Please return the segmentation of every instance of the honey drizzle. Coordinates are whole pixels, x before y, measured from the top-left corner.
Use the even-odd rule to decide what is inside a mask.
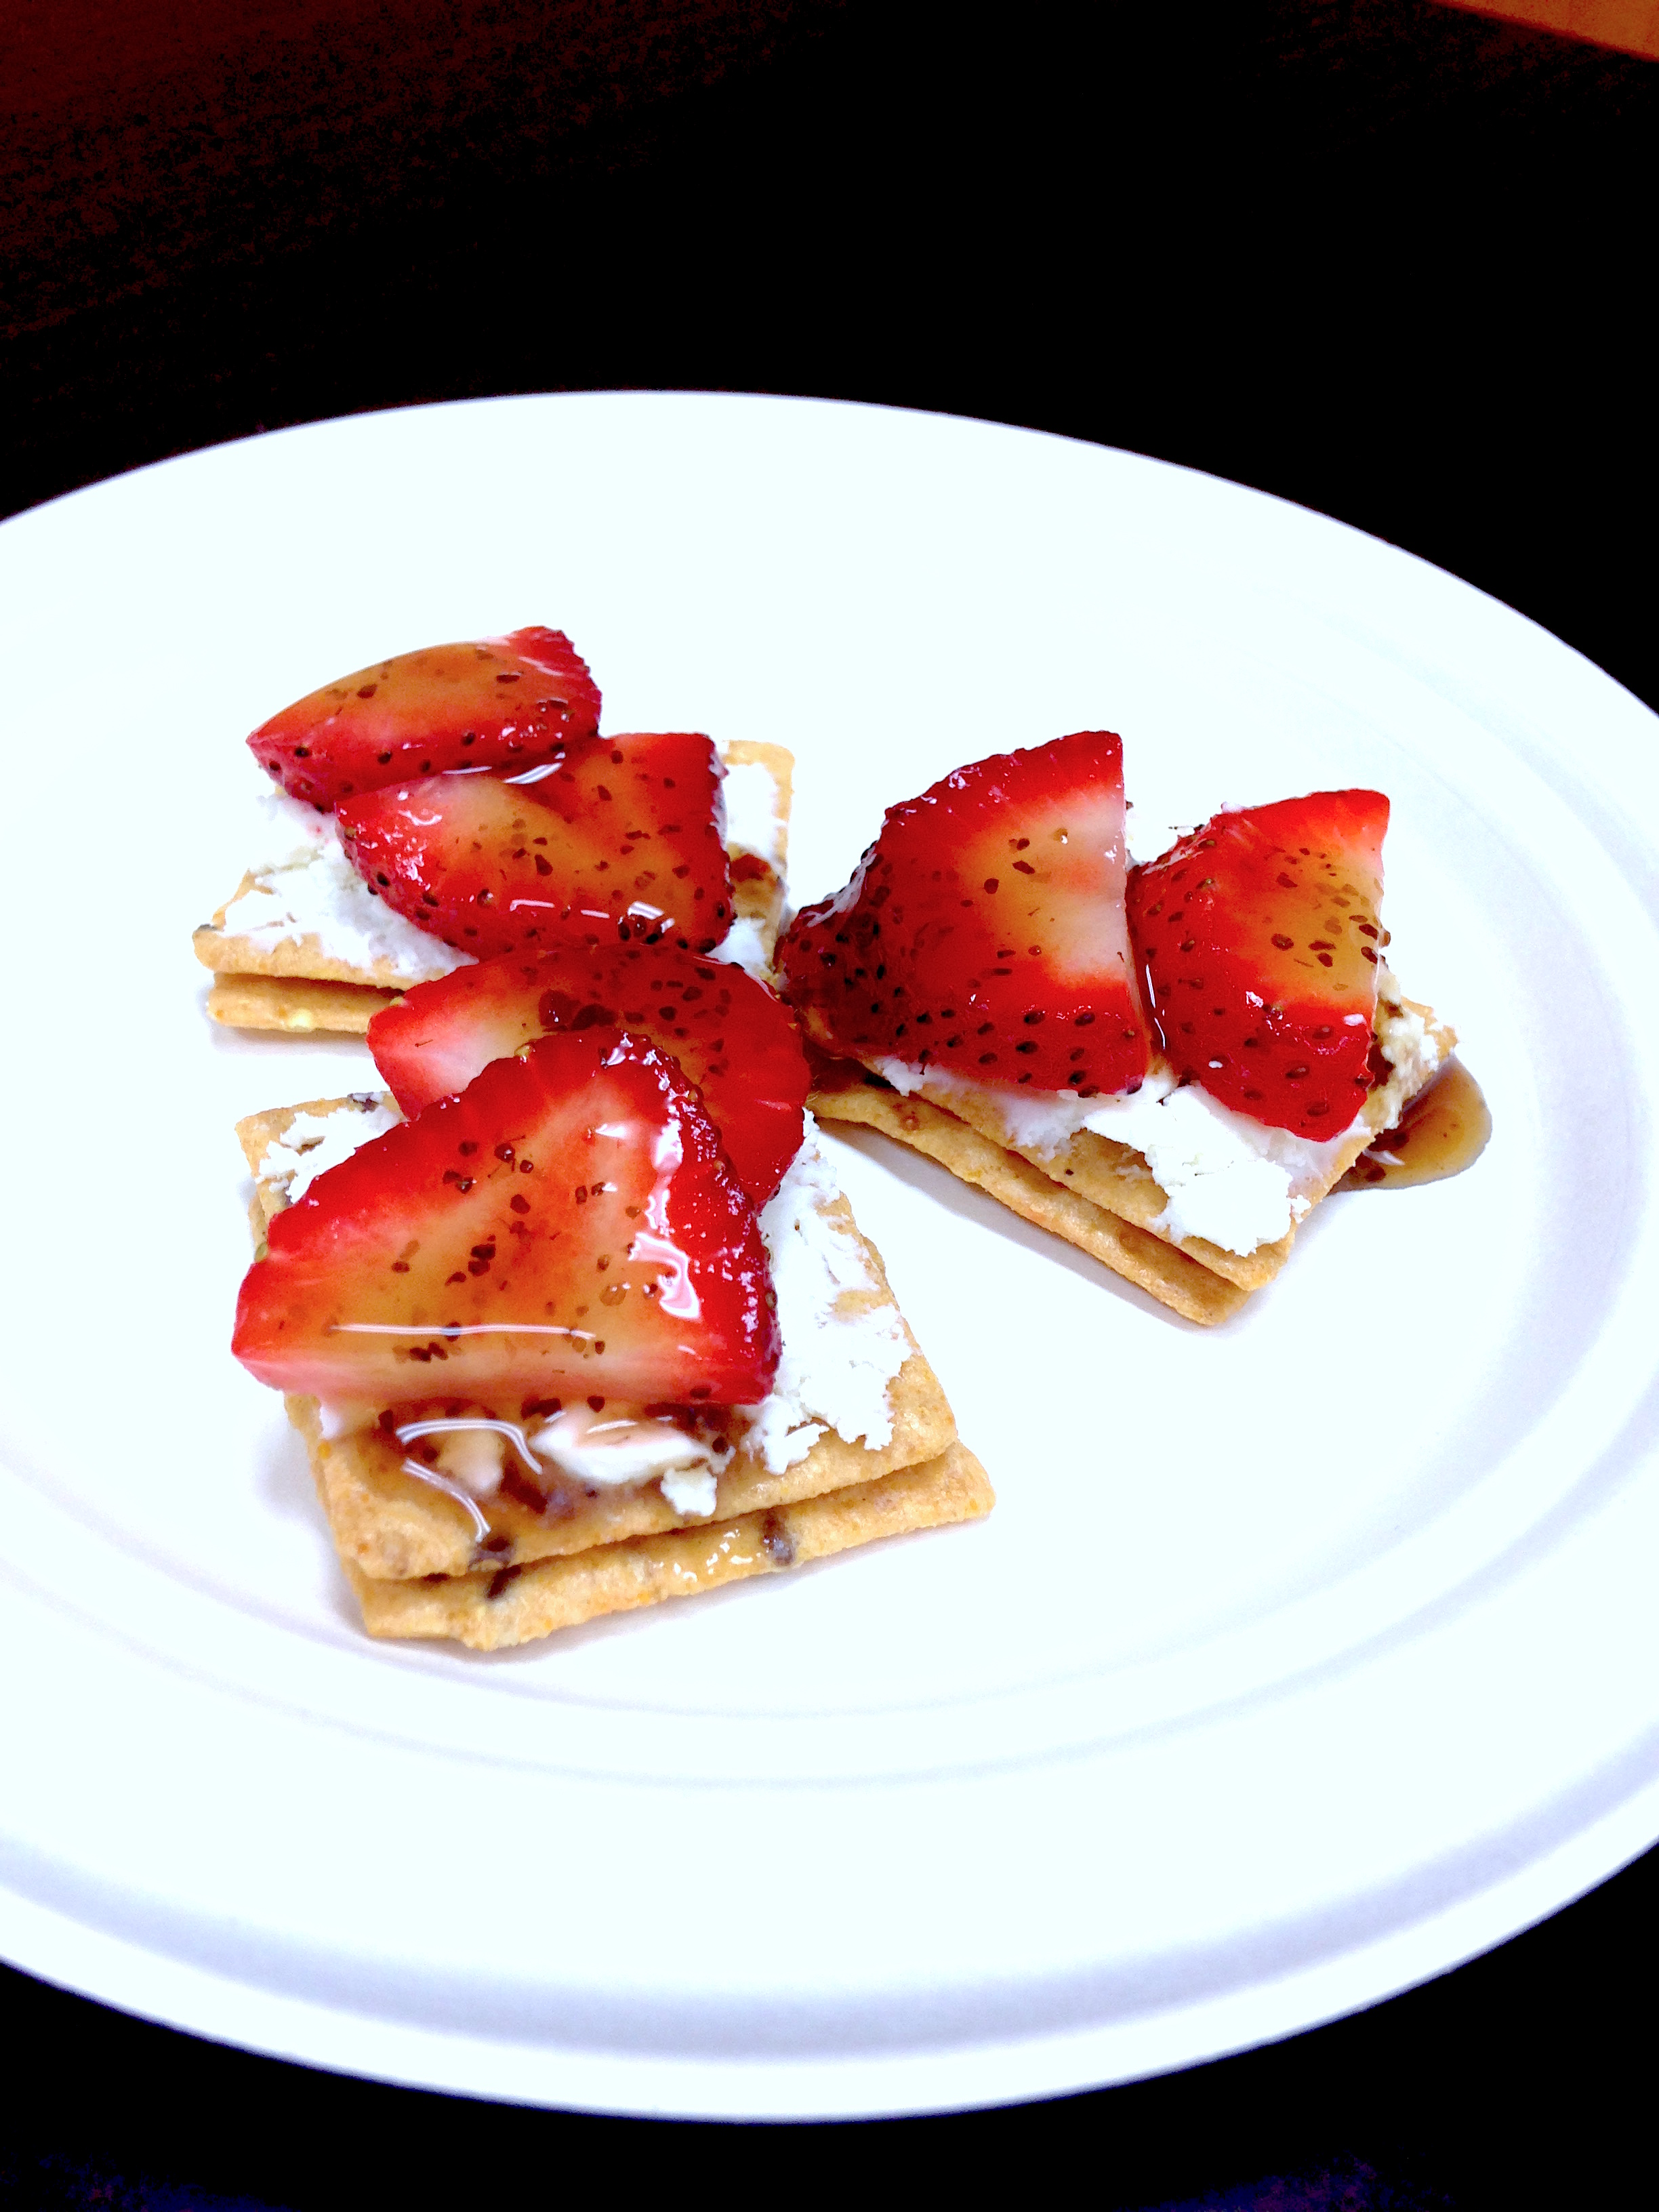
[[[1370,1190],[1425,1183],[1463,1173],[1479,1158],[1492,1134],[1492,1116],[1478,1083],[1454,1054],[1426,1087],[1407,1105],[1397,1127],[1381,1134],[1337,1184],[1339,1190]]]

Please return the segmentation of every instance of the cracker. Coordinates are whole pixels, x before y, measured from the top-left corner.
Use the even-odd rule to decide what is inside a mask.
[[[820,1121],[870,1127],[933,1158],[963,1181],[987,1192],[1022,1218],[1060,1237],[1190,1321],[1207,1325],[1224,1320],[1243,1304],[1249,1291],[1212,1272],[1176,1247],[1054,1180],[955,1116],[922,1099],[865,1085],[860,1069],[842,1079],[838,1066],[833,1089],[816,1085],[807,1103]]]
[[[284,1401],[291,1421],[306,1442],[314,1480],[342,1560],[370,1580],[467,1574],[488,1559],[494,1568],[568,1555],[631,1539],[712,1524],[677,1513],[655,1484],[590,1493],[571,1486],[557,1492],[544,1510],[506,1491],[490,1498],[487,1523],[458,1498],[408,1473],[404,1449],[377,1429],[325,1439],[315,1399],[292,1395]],[[911,1352],[887,1391],[894,1433],[887,1445],[869,1447],[830,1431],[798,1462],[776,1475],[741,1449],[718,1481],[714,1519],[722,1522],[873,1480],[940,1455],[956,1438],[955,1422],[943,1389],[899,1316]],[[287,1197],[275,1180],[258,1181],[258,1164],[301,1111],[321,1116],[356,1104],[362,1111],[390,1100],[362,1094],[255,1114],[237,1124],[237,1135],[256,1182],[251,1221],[257,1243]],[[878,1252],[859,1231],[848,1201],[841,1196],[829,1211],[859,1241],[870,1279],[869,1287],[844,1295],[844,1309],[896,1306]]]
[[[365,1035],[374,1014],[398,1000],[401,992],[352,983],[239,972],[218,974],[208,994],[207,1011],[214,1020],[236,1029],[278,1030],[298,1034],[317,1031],[354,1036]]]
[[[222,924],[230,906],[258,885],[253,874],[246,872],[236,890],[210,921],[192,933],[192,947],[199,962],[215,973],[331,981],[378,988],[396,994],[410,988],[413,979],[400,973],[392,962],[381,958],[364,965],[339,961],[327,955],[315,935],[307,935],[262,949],[249,935],[227,933]],[[434,975],[448,970],[434,968]]]
[[[1191,1259],[1207,1272],[1247,1291],[1270,1282],[1288,1256],[1295,1238],[1294,1227],[1285,1237],[1248,1255],[1233,1255],[1202,1239],[1174,1240],[1153,1226],[1169,1202],[1139,1152],[1092,1131],[1079,1131],[1058,1153],[1006,1144],[995,1111],[970,1097],[963,1097],[950,1109],[933,1108],[947,1121],[965,1125],[1001,1157],[1033,1168],[1042,1182],[1061,1187],[1092,1210],[1083,1220],[1103,1212]],[[1345,1173],[1370,1139],[1358,1134],[1345,1150],[1341,1171]],[[850,1086],[864,1090],[862,1068],[854,1062],[856,1072]]]
[[[873,1082],[857,1061],[830,1060],[813,1048],[814,1085],[808,1104],[820,1120],[872,1127],[927,1155],[1024,1218],[1083,1249],[1188,1319],[1207,1325],[1228,1317],[1251,1291],[1272,1281],[1290,1255],[1297,1230],[1248,1255],[1235,1255],[1201,1239],[1175,1240],[1153,1225],[1169,1202],[1139,1152],[1091,1131],[1079,1131],[1055,1154],[1006,1145],[992,1107],[967,1097],[951,1110]],[[1385,1113],[1380,1092],[1372,1092],[1364,1110],[1366,1123],[1339,1148],[1321,1186],[1308,1194],[1310,1209],[1331,1192],[1366,1148]],[[1438,1043],[1443,1065],[1456,1043],[1455,1033],[1420,1003],[1401,1000],[1407,1010],[1421,1017]]]
[[[303,1102],[291,1106],[266,1109],[245,1117],[234,1124],[236,1135],[255,1185],[255,1197],[264,1224],[287,1202],[286,1189],[273,1180],[260,1180],[259,1169],[270,1146],[282,1138],[296,1117],[305,1113],[319,1118],[350,1108],[367,1112],[380,1107],[396,1107],[390,1091],[364,1092]]]
[[[373,1581],[346,1565],[369,1634],[384,1638],[443,1638],[485,1651],[516,1645],[602,1616],[703,1592],[759,1575],[777,1572],[890,1536],[982,1517],[995,1502],[988,1478],[973,1455],[959,1442],[924,1464],[765,1511],[608,1546],[521,1568],[416,1581]]]
[[[229,1027],[289,1032],[364,1035],[372,1015],[412,986],[385,959],[361,967],[331,958],[313,934],[261,949],[248,935],[225,932],[224,919],[230,905],[256,886],[255,876],[246,871],[235,891],[191,937],[196,957],[216,976],[207,1001],[210,1017]],[[734,916],[757,924],[770,960],[786,902],[783,879],[793,787],[793,757],[786,748],[757,741],[734,741],[720,750],[727,765],[765,765],[778,787],[779,849],[775,863],[732,845]]]
[[[486,1531],[459,1500],[407,1474],[404,1449],[378,1431],[361,1431],[331,1441],[321,1437],[315,1401],[296,1397],[287,1400],[289,1417],[307,1443],[314,1480],[342,1558],[373,1580],[473,1572],[488,1559],[498,1565],[562,1556],[623,1540],[708,1522],[676,1512],[655,1484],[587,1493],[576,1486],[556,1492],[544,1510],[505,1492],[489,1499]],[[894,1435],[886,1446],[870,1448],[832,1432],[823,1434],[802,1459],[777,1475],[741,1450],[718,1481],[714,1517],[720,1520],[783,1505],[868,1480],[937,1455],[954,1437],[955,1424],[944,1393],[926,1358],[916,1352],[888,1388]]]

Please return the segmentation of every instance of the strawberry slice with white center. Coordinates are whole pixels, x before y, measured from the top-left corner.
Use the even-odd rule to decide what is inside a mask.
[[[328,812],[343,798],[417,776],[461,767],[491,768],[507,773],[557,757],[567,745],[592,737],[598,729],[601,697],[584,661],[562,631],[532,626],[501,637],[441,646],[396,657],[329,684],[273,716],[246,740],[256,758],[287,793]]]
[[[510,778],[452,772],[342,799],[337,811],[344,848],[365,881],[393,908],[418,927],[482,960],[566,940],[671,942],[689,951],[709,951],[729,931],[732,890],[716,802],[721,767],[708,738],[692,733],[641,733],[586,741],[562,752],[556,762]]]
[[[697,1086],[738,1176],[757,1207],[771,1197],[801,1145],[809,1074],[794,1018],[764,987],[734,966],[696,958],[670,945],[567,945],[526,956],[509,955],[422,985],[374,1017],[367,1039],[377,1066],[405,1113],[415,1115],[438,1097],[462,1091],[485,1066],[549,1032],[619,1027],[658,1044]]]
[[[769,1263],[756,1216],[690,1083],[664,1054],[612,1030],[542,1038],[520,1056],[492,1063],[459,1097],[439,1101],[318,1177],[303,1198],[271,1218],[265,1251],[242,1283],[232,1348],[258,1380],[285,1390],[389,1407],[441,1395],[512,1409],[528,1398],[580,1395],[673,1405],[757,1403],[769,1395],[781,1349]]]
[[[1127,1090],[1146,1073],[1150,1043],[1136,1000],[1124,905],[1126,865],[1121,739],[1111,732],[1087,732],[969,765],[885,814],[881,831],[844,890],[801,911],[780,950],[780,969],[809,1035],[827,1048],[866,1061],[889,1056],[947,1069],[989,1083],[1091,1095]]]
[[[1376,1000],[1376,958],[1388,937],[1381,927],[1382,853],[1389,801],[1376,792],[1352,788],[1220,813],[1130,878],[1129,915],[1148,1007],[1165,1054],[1179,1073],[1254,1120],[1323,1142],[1352,1123],[1372,1084],[1368,1064]]]

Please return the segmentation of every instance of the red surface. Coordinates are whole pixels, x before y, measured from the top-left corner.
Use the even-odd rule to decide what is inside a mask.
[[[0,259],[9,266],[12,329],[44,329],[98,291],[104,298],[163,283],[184,252],[246,259],[298,249],[320,232],[425,193],[441,203],[459,161],[490,165],[526,139],[573,141],[610,118],[640,115],[740,65],[763,63],[781,33],[830,10],[825,0],[501,0],[493,7],[446,0],[236,0],[167,9],[137,0],[106,7],[93,0],[29,0],[0,14]]]

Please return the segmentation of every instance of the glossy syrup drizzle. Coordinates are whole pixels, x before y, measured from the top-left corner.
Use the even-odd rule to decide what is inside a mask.
[[[1379,1136],[1336,1186],[1342,1190],[1371,1190],[1424,1183],[1458,1175],[1475,1163],[1492,1133],[1492,1117],[1479,1085],[1454,1054],[1429,1085],[1407,1104],[1397,1126]]]

